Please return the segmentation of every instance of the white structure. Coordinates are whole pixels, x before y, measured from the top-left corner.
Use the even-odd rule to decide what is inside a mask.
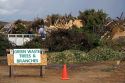
[[[21,46],[25,44],[25,43],[30,41],[35,37],[39,35],[34,34],[8,34],[8,40],[17,46]]]

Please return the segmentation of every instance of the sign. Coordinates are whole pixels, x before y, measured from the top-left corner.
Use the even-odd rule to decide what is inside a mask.
[[[17,64],[23,64],[21,63],[25,64],[29,64],[34,63],[36,64],[37,63],[41,63],[41,50],[39,49],[15,49],[13,50],[14,58],[14,63]]]

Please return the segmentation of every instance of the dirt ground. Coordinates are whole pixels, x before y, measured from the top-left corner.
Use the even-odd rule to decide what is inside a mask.
[[[116,66],[116,62],[114,61],[110,61],[106,62],[87,63],[67,66],[69,67],[67,69],[68,71],[68,75],[70,79],[68,80],[61,80],[62,66],[56,65],[48,65],[46,68],[46,73],[44,77],[42,79],[39,75],[40,68],[38,67],[13,67],[12,72],[13,73],[12,77],[9,77],[9,66],[8,68],[7,64],[0,64],[0,83],[125,83],[125,62],[123,62],[118,66]]]

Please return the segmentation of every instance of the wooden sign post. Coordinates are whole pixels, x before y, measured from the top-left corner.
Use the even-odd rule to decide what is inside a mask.
[[[9,67],[9,76],[11,77],[12,66],[40,66],[40,76],[44,77],[43,76],[43,70],[45,73],[45,67],[47,64],[47,56],[48,55],[44,54],[46,50],[47,51],[49,50],[41,49],[10,49],[10,53],[8,54],[7,55],[7,60]]]

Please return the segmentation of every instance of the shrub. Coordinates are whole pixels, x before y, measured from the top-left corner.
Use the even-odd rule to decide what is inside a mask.
[[[47,36],[46,43],[46,47],[50,49],[50,51],[62,51],[70,49],[81,50],[89,50],[90,48],[90,46],[84,34],[84,33],[76,31],[72,29],[67,30],[63,29],[60,29],[56,31],[52,31],[48,37]]]
[[[35,38],[29,42],[25,43],[22,47],[23,48],[46,48],[44,46],[44,44],[45,46],[44,41],[42,41],[40,37],[37,37]]]
[[[86,51],[86,52],[100,45],[99,37],[95,36],[97,35],[93,33],[94,34],[88,33],[90,32],[86,32],[82,29],[74,28],[70,29],[67,30],[65,29],[60,29],[52,31],[47,37],[45,41],[43,42],[39,37],[34,39],[31,41],[25,44],[23,47],[30,48],[48,48],[50,52],[51,51],[62,51],[71,49],[78,50]]]
[[[123,59],[125,58],[124,54],[125,54],[124,52],[114,51],[113,49],[106,47],[98,47],[94,49],[93,49],[87,53],[84,52],[79,50],[67,50],[60,52],[49,52],[48,55],[48,64],[65,64],[63,63],[70,64],[76,64],[90,62],[96,61],[94,62],[98,61],[102,61],[113,60],[118,60]]]
[[[58,52],[52,52],[48,53],[48,63],[51,64],[64,64],[65,63],[70,64],[74,64],[77,63],[75,64],[80,63],[87,62],[86,55],[86,53],[82,51],[76,50],[64,50],[66,51]]]
[[[84,33],[89,43],[90,45],[91,43],[91,48],[94,48],[101,45],[100,41],[100,37],[96,34],[92,32],[86,31],[84,31]]]
[[[0,35],[0,56],[6,55],[6,49],[8,49],[12,47],[11,43],[10,43],[5,35],[1,34]]]
[[[98,47],[94,49],[93,49],[87,53],[87,58],[88,56],[89,61],[102,61],[111,60],[115,60],[124,58],[124,52],[122,52],[116,51],[108,47]]]

